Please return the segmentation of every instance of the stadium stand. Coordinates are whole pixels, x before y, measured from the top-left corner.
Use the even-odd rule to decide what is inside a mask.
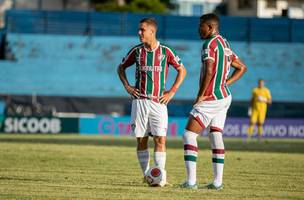
[[[57,35],[19,34],[12,33],[8,35],[8,43],[17,61],[8,61],[1,63],[1,76],[6,78],[1,85],[1,91],[6,93],[26,95],[34,94],[43,95],[78,96],[123,97],[127,97],[125,92],[121,86],[118,78],[116,74],[116,68],[122,58],[132,46],[138,43],[137,37],[98,36],[94,37]],[[304,100],[304,93],[300,92],[304,87],[304,82],[301,77],[304,72],[304,63],[300,61],[304,54],[304,45],[299,43],[272,43],[266,42],[252,43],[238,42],[236,41],[231,43],[237,54],[242,58],[249,68],[248,72],[245,77],[238,82],[232,88],[235,100],[244,101],[248,100],[251,94],[250,88],[254,87],[258,78],[262,78],[266,80],[268,86],[272,91],[274,101],[287,101],[298,102]],[[198,76],[200,69],[200,50],[202,42],[198,41],[172,40],[165,40],[166,43],[172,46],[180,54],[183,61],[188,70],[188,76],[192,78],[187,78],[176,96],[180,99],[192,99],[196,94]],[[130,77],[133,77],[134,70],[130,69],[129,72]],[[174,73],[171,73],[169,80],[173,81]],[[292,90],[284,89],[285,88],[293,88]],[[187,88],[194,88],[190,90]]]
[[[198,17],[190,17],[163,15],[122,13],[109,13],[65,11],[44,11],[22,10],[9,10],[6,14],[6,23],[8,32],[13,33],[32,33],[55,34],[84,35],[88,34],[93,35],[128,36],[134,36],[137,32],[137,24],[142,17],[152,16],[158,20],[158,37],[165,39],[180,39],[195,40],[199,39],[197,32]],[[284,18],[264,19],[249,17],[239,17],[221,16],[221,24],[222,34],[231,40],[253,42],[259,41],[278,42],[304,42],[304,20]]]
[[[141,14],[77,12],[40,11],[10,10],[7,14],[6,26],[6,60],[0,62],[0,73],[1,81],[0,90],[2,94],[29,96],[33,95],[55,97],[60,96],[64,98],[81,98],[128,98],[116,74],[116,68],[122,58],[132,46],[138,43],[138,39],[134,37],[137,33],[137,25],[139,20],[146,15]],[[301,77],[304,71],[304,65],[301,59],[304,55],[304,21],[280,18],[272,20],[264,19],[233,17],[222,17],[222,25],[223,33],[230,41],[233,48],[249,67],[248,72],[243,79],[231,88],[234,100],[238,102],[235,106],[236,116],[246,112],[251,92],[251,88],[255,86],[258,79],[263,78],[272,92],[273,100],[279,104],[284,101],[285,107],[280,109],[280,113],[273,116],[283,116],[287,108],[302,106],[304,98],[304,82]],[[159,38],[165,43],[173,47],[180,55],[188,71],[188,77],[176,95],[176,102],[168,107],[174,111],[173,115],[183,115],[190,110],[192,100],[196,93],[198,85],[198,75],[200,68],[200,50],[202,43],[196,34],[198,19],[194,17],[182,17],[158,15],[148,15],[157,18],[159,25]],[[134,70],[129,70],[128,74],[132,81]],[[169,82],[173,81],[174,73],[170,73]],[[272,113],[279,112],[274,109]],[[46,100],[49,104],[52,100]]]

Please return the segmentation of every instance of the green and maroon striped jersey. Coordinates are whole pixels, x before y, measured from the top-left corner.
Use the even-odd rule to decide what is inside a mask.
[[[227,40],[220,35],[214,35],[209,39],[204,42],[202,50],[202,66],[201,70],[200,85],[202,80],[204,69],[204,60],[210,59],[214,61],[213,65],[213,69],[212,78],[203,96],[211,96],[206,100],[217,100],[222,99],[230,95],[230,92],[226,84],[226,81],[229,74],[230,66],[233,61],[238,58],[235,53],[231,50],[230,46]]]
[[[177,70],[182,64],[180,58],[176,55],[175,51],[171,48],[158,42],[157,46],[154,50],[150,51],[145,48],[144,44],[140,44],[134,47],[130,50],[126,56],[122,61],[121,66],[125,68],[129,67],[135,63],[136,65],[136,88],[139,89],[141,98],[148,98],[157,101],[160,96],[162,96],[165,90],[165,86],[168,73],[168,68],[171,64]]]

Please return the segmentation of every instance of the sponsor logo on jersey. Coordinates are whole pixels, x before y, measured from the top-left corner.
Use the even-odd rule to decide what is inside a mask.
[[[152,71],[161,72],[162,71],[162,67],[160,66],[141,66],[141,71]]]

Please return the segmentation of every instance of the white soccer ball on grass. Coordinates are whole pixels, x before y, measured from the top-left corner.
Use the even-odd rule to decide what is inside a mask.
[[[155,187],[161,187],[165,186],[166,182],[166,171],[157,166],[153,166],[147,171],[146,176],[146,180],[149,185]]]

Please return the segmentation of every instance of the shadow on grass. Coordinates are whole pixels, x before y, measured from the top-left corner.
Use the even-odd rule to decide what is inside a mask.
[[[0,143],[23,143],[58,144],[81,145],[108,146],[136,147],[136,141],[134,138],[126,136],[122,137],[104,136],[94,136],[72,135],[38,135],[16,134],[0,134]],[[270,152],[293,153],[304,153],[304,139],[265,139],[261,143],[254,140],[244,143],[242,139],[229,138],[225,138],[225,149],[228,151],[243,151]],[[183,143],[181,138],[169,138],[167,141],[167,147],[175,149],[183,149]],[[199,138],[198,143],[200,150],[210,149],[210,145],[207,138]],[[152,137],[150,139],[150,147],[153,147]]]

